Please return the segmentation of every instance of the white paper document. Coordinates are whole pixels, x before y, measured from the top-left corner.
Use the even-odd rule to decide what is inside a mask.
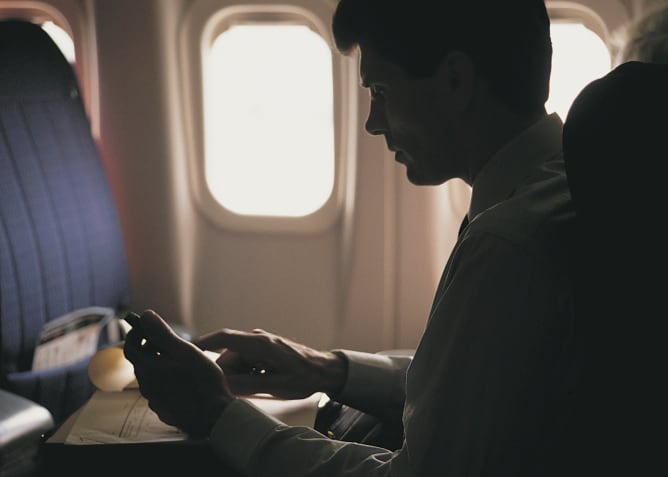
[[[65,440],[65,444],[83,445],[100,444],[179,441],[187,439],[187,435],[176,428],[163,423],[149,407],[146,399],[142,397],[138,389],[129,389],[118,392],[96,391],[89,401],[81,410],[73,426]]]

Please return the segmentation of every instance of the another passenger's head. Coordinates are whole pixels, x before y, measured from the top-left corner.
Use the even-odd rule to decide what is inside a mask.
[[[552,50],[548,15],[543,0],[517,0],[510,2],[495,0],[462,1],[454,0],[341,0],[333,18],[333,31],[337,47],[343,54],[359,48],[361,54],[360,73],[363,85],[369,88],[372,99],[367,128],[370,133],[384,135],[390,149],[397,152],[397,161],[406,165],[409,179],[416,184],[438,184],[453,177],[460,177],[470,182],[470,164],[466,163],[466,144],[485,142],[474,134],[465,133],[463,129],[483,115],[492,98],[498,106],[517,116],[544,114],[544,105],[548,97]]]
[[[565,163],[572,195],[583,226],[591,227],[594,233],[598,226],[608,224],[612,226],[626,214],[639,217],[649,214],[665,201],[665,180],[656,168],[666,161],[668,146],[666,139],[668,131],[668,65],[633,62],[626,62],[603,77],[588,84],[575,99],[569,111],[564,125],[563,144]],[[634,228],[625,226],[614,232],[617,239],[627,233],[635,233]]]
[[[656,296],[652,286],[657,283],[652,277],[666,275],[665,250],[668,236],[662,223],[667,203],[665,175],[660,172],[668,156],[668,114],[668,65],[627,61],[605,76],[587,85],[576,98],[565,120],[563,134],[563,147],[566,172],[577,216],[578,234],[575,249],[580,307],[585,315],[592,313],[601,318],[585,319],[584,323],[597,323],[617,317],[637,321],[641,308],[646,305],[652,307]],[[609,321],[604,327],[611,323],[620,324],[626,321]]]
[[[651,12],[629,26],[626,33],[625,44],[621,53],[621,62],[634,61],[650,62],[655,63],[668,64],[668,7]]]

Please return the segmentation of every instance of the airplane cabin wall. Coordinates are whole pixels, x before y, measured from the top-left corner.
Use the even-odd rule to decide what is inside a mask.
[[[178,15],[182,2],[172,0],[168,2],[120,0],[112,1],[92,0],[97,35],[100,105],[100,148],[111,179],[120,212],[128,256],[133,309],[154,308],[172,321],[183,322],[182,287],[185,246],[183,236],[189,225],[186,221],[192,212],[184,179],[187,175],[177,99],[181,93],[176,84],[176,64],[173,56],[176,46]]]

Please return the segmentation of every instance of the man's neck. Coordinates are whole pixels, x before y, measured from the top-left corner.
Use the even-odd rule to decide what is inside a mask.
[[[487,114],[479,118],[480,140],[472,142],[470,167],[468,182],[472,185],[478,173],[493,156],[508,143],[532,125],[547,116],[545,109],[534,113],[514,113],[503,107],[489,109]]]

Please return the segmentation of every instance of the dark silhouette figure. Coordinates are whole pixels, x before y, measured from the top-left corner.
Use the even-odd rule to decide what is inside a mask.
[[[666,403],[664,389],[668,361],[666,357],[666,248],[668,236],[664,224],[666,198],[665,177],[661,171],[668,154],[665,147],[668,130],[668,65],[629,62],[621,65],[605,76],[589,84],[574,101],[565,122],[563,140],[564,158],[577,216],[578,237],[575,243],[575,257],[578,348],[582,358],[576,394],[573,434],[579,471],[584,475],[666,475],[666,464],[661,462],[665,453]]]

